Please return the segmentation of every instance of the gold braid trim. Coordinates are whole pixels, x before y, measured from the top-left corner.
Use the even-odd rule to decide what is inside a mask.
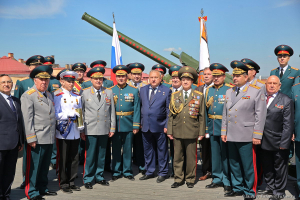
[[[214,100],[213,96],[212,95],[208,101],[207,100],[206,107],[209,108],[211,106]]]
[[[183,104],[180,105],[178,109],[176,108],[174,99],[174,95],[171,96],[171,101],[169,105],[169,109],[172,114],[175,115],[179,114],[183,109]]]
[[[116,105],[118,98],[118,96],[116,95],[113,97],[114,101],[115,106]]]

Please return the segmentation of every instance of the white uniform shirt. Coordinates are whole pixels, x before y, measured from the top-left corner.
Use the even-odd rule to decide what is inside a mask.
[[[58,123],[62,120],[66,120],[70,117],[74,117],[76,116],[75,111],[75,109],[80,108],[82,108],[81,99],[81,97],[75,94],[71,91],[71,92],[68,91],[63,88],[61,88],[63,92],[54,96],[55,114],[57,120],[58,120],[57,124]],[[78,128],[76,123],[74,122],[70,131],[70,132],[66,138],[66,139],[71,140],[79,139],[80,137],[80,132]],[[58,130],[56,130],[56,138],[60,139],[64,139]]]
[[[267,109],[268,108],[276,96],[277,96],[278,92],[274,94],[269,98],[269,100],[267,105]],[[267,101],[268,94],[266,94],[266,99]]]

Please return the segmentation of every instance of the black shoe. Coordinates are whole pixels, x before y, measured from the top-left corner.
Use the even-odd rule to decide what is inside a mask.
[[[142,173],[142,175],[145,175],[146,171],[147,170],[140,170],[139,168],[139,173]]]
[[[131,175],[127,176],[124,176],[124,178],[126,178],[132,181],[134,181],[136,179]]]
[[[227,193],[232,191],[232,190],[231,186],[224,186],[224,192]]]
[[[89,182],[90,183],[85,183],[84,185],[86,189],[93,189],[93,187],[91,183]]]
[[[74,192],[69,188],[71,187],[67,187],[65,188],[61,188],[61,190],[62,192],[70,194]]]
[[[109,186],[109,184],[106,180],[102,180],[102,181],[95,182],[98,184],[105,186]]]
[[[55,196],[58,194],[56,192],[52,191],[47,191],[47,192],[40,195],[45,196]]]
[[[214,188],[223,187],[223,184],[218,184],[212,183],[208,185],[207,184],[205,188],[209,189]]]
[[[122,177],[121,175],[117,176],[112,176],[112,181],[115,181]]]
[[[36,196],[30,199],[31,200],[45,200],[42,196],[38,195],[39,196]]]
[[[105,166],[104,171],[108,172],[112,172],[113,171],[109,168],[106,168]]]
[[[53,169],[56,169],[56,164],[50,163],[50,167]]]
[[[154,175],[145,175],[141,177],[140,176],[139,180],[146,180],[152,178],[154,178]]]
[[[81,191],[80,187],[79,186],[71,185],[70,188],[72,191]]]
[[[20,189],[25,189],[25,182],[24,182],[17,188]]]
[[[189,188],[193,188],[194,187],[194,183],[186,183],[187,187]]]
[[[242,193],[234,192],[233,190],[224,194],[224,197],[228,197],[241,196],[244,194]]]
[[[171,186],[171,188],[178,188],[178,187],[183,185],[184,183],[184,181],[180,182],[174,182]]]
[[[169,175],[165,175],[167,176],[158,176],[157,180],[155,181],[158,183],[160,183],[164,181],[168,178],[169,178]]]
[[[259,193],[261,195],[273,195],[273,191],[271,190],[265,190]]]

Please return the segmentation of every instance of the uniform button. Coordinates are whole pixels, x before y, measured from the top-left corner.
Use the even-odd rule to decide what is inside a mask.
[[[106,123],[106,120],[105,121]]]
[[[122,95],[121,93],[120,95]]]
[[[230,123],[230,121],[227,122]]]
[[[230,117],[230,115],[227,116]]]
[[[217,96],[216,94],[215,96]]]
[[[231,111],[231,109],[228,110]]]
[[[99,116],[100,115],[96,116],[99,117]]]
[[[96,121],[99,122],[99,120]]]
[[[237,109],[234,110],[237,111]]]
[[[216,103],[216,100],[215,101]]]
[[[121,118],[123,117],[122,115]]]
[[[106,113],[106,110],[105,111]]]
[[[182,122],[185,123],[185,122],[186,121]]]
[[[215,115],[215,112],[214,113]]]
[[[236,114],[235,117],[237,117]]]
[[[120,99],[121,101],[123,100],[121,99]]]
[[[74,109],[73,107],[72,110]]]
[[[100,110],[96,111],[99,112],[99,111]]]
[[[185,113],[185,112],[184,111],[184,113]]]
[[[184,118],[185,118],[185,117],[184,116]]]
[[[216,108],[216,106],[213,107]]]
[[[121,106],[122,106],[122,105],[121,104]]]
[[[237,123],[236,120],[235,123]]]

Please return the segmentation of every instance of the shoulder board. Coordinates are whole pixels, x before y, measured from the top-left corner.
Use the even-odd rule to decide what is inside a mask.
[[[86,88],[82,89],[82,90],[86,90],[92,88],[90,87]]]
[[[203,93],[199,91],[195,90],[194,91],[194,92],[199,94],[202,95],[203,95]]]
[[[62,89],[60,88],[56,89],[53,93],[57,92]]]
[[[114,85],[109,88],[107,89],[111,89],[116,86]]]
[[[300,83],[296,83],[298,84],[292,85],[295,86],[300,84]]]
[[[181,90],[177,91],[171,94],[174,95],[180,92],[180,91]]]
[[[132,87],[133,88],[137,89],[137,87],[133,86],[128,84],[128,86]]]
[[[249,86],[257,89],[260,89],[260,87],[250,84]]]
[[[31,95],[33,93],[37,91],[34,89],[29,89],[31,90],[27,91],[27,94]]]
[[[225,83],[225,86],[231,87],[231,88],[235,86],[227,83]]]
[[[21,81],[29,79],[29,77],[25,77],[21,79],[19,80]]]
[[[275,68],[275,69],[270,70],[273,71],[279,68]]]
[[[80,94],[79,93],[75,91],[75,93],[73,90],[73,92],[75,95],[80,96]]]
[[[263,84],[265,84],[265,82],[259,79],[257,79],[257,82],[259,82]]]
[[[61,92],[57,94],[54,96],[59,96],[65,93]]]
[[[291,69],[298,70],[300,69],[292,67],[291,68]]]
[[[110,88],[104,88],[107,90],[111,90],[111,86]]]

